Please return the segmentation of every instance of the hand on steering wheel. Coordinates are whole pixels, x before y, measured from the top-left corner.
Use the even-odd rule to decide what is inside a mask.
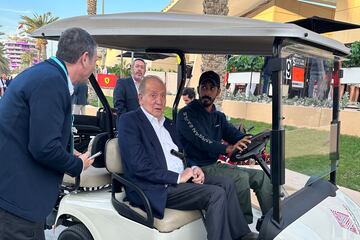
[[[250,143],[251,145],[251,140],[249,140],[253,137],[251,135],[247,135],[241,139],[235,144],[233,145],[229,145],[226,149],[226,153],[229,153],[227,154],[234,152],[236,150],[238,151],[236,152],[241,152],[245,150]]]
[[[251,143],[247,144],[246,148],[239,148],[240,146],[233,148],[233,150],[231,153],[230,160],[233,162],[242,161],[248,159],[253,156],[260,153],[266,145],[267,142],[270,138],[270,130],[266,130],[253,136],[248,136],[244,137],[242,140],[248,137],[247,141]],[[237,144],[233,145],[235,146],[241,141],[241,139]],[[251,138],[251,141],[249,139],[249,137]]]

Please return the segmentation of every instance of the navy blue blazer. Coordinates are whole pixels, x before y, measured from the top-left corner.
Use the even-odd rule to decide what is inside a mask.
[[[71,99],[65,74],[61,68],[52,60],[47,60],[24,71],[12,80],[11,86],[0,102],[0,208],[30,221],[43,222],[54,206],[58,196],[59,187],[65,172],[73,176],[79,175],[82,170],[82,161],[66,151],[69,141],[72,122],[71,111]]]
[[[116,86],[113,93],[113,98],[114,108],[116,108],[117,116],[119,118],[121,114],[134,110],[136,110],[139,106],[138,94],[133,80],[132,77],[128,77],[130,78],[118,79],[116,85]]]
[[[167,163],[161,145],[155,132],[151,124],[140,107],[137,110],[121,115],[118,121],[118,141],[124,168],[125,177],[140,187],[148,198],[155,216],[163,218],[165,208],[167,199],[166,184],[177,184],[178,173],[167,170]],[[141,200],[135,192],[126,188],[126,195],[129,201],[136,206],[143,207]],[[175,144],[178,144],[177,140],[175,127],[171,120],[165,119],[164,126],[169,132]]]

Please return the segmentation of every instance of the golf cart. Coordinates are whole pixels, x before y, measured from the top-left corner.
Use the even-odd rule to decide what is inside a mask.
[[[260,165],[270,176],[273,186],[273,208],[261,218],[258,225],[259,239],[360,239],[360,207],[336,187],[336,168],[339,163],[339,135],[340,131],[339,110],[339,93],[340,61],[349,54],[349,50],[341,43],[292,24],[268,22],[245,18],[202,15],[189,15],[161,13],[126,13],[120,14],[76,17],[57,21],[41,28],[33,33],[33,37],[44,37],[51,40],[57,40],[62,32],[68,27],[80,27],[88,31],[95,39],[100,46],[131,51],[172,53],[179,54],[181,68],[177,94],[173,106],[173,118],[176,122],[177,107],[186,78],[185,53],[200,54],[233,54],[271,56],[272,84],[272,108],[270,113],[272,120],[272,129],[268,135],[261,135],[247,153],[249,157],[256,157],[263,148],[262,144],[270,138],[271,160],[270,171],[266,164]],[[108,122],[106,130],[95,137],[97,143],[92,148],[93,153],[101,149],[104,153],[103,157],[95,160],[96,174],[90,174],[86,171],[76,181],[69,193],[61,195],[53,224],[68,226],[60,235],[58,239],[173,239],[206,239],[206,232],[200,211],[183,211],[166,209],[164,219],[158,219],[154,217],[148,201],[142,190],[124,177],[120,154],[112,123],[111,109],[93,75],[89,78],[104,108],[104,114]],[[332,65],[333,99],[332,111],[325,109],[306,116],[304,107],[294,110],[285,108],[282,103],[285,88],[301,88],[305,83],[301,76],[303,72],[301,63],[295,60],[300,59],[315,59]],[[298,181],[300,190],[295,190],[287,195],[282,190],[288,180],[286,167],[291,163],[300,161],[304,166],[301,171],[304,181]],[[317,114],[321,120],[319,124],[310,128],[301,126],[285,129],[283,123],[297,117],[306,121],[315,117]],[[124,185],[135,190],[144,202],[145,210],[132,206],[125,198]],[[318,84],[316,92],[325,91],[325,87]],[[235,153],[234,159],[242,160],[241,154]],[[96,189],[92,191],[83,191],[90,185]],[[262,110],[263,106],[259,106],[259,114],[264,114]],[[111,188],[101,187],[110,183]]]

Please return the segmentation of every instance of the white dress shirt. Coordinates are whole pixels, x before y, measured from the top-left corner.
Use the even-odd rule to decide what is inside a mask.
[[[134,78],[132,78],[136,89],[137,91],[138,94],[139,92],[139,88],[140,82],[135,81]]]
[[[168,170],[175,172],[179,174],[178,181],[179,184],[180,174],[184,169],[184,166],[182,161],[178,158],[171,154],[170,151],[173,149],[177,151],[178,151],[178,147],[177,146],[173,141],[170,134],[164,126],[165,117],[163,117],[160,121],[156,118],[150,114],[142,107],[141,108],[147,118],[151,124],[157,136],[162,148],[166,161]]]

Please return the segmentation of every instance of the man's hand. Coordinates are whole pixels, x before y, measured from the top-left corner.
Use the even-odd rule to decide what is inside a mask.
[[[180,183],[185,183],[192,177],[194,177],[193,171],[194,170],[190,168],[186,168],[181,174],[180,172]]]
[[[238,149],[240,153],[241,152],[244,151],[247,147],[247,145],[251,143],[251,136],[246,136],[244,137],[238,141],[235,145],[229,145],[226,149],[226,153],[231,153],[235,150]]]
[[[73,154],[75,157],[79,157],[82,153],[81,153],[75,149],[74,150]]]
[[[89,161],[89,156],[90,156],[89,152],[85,152],[85,153],[78,156],[83,162],[83,170],[86,170],[89,166],[93,164],[94,160],[95,159],[90,159]]]
[[[203,172],[201,168],[199,167],[194,167],[193,170],[193,179],[192,181],[197,184],[203,184],[205,179],[204,173]]]

